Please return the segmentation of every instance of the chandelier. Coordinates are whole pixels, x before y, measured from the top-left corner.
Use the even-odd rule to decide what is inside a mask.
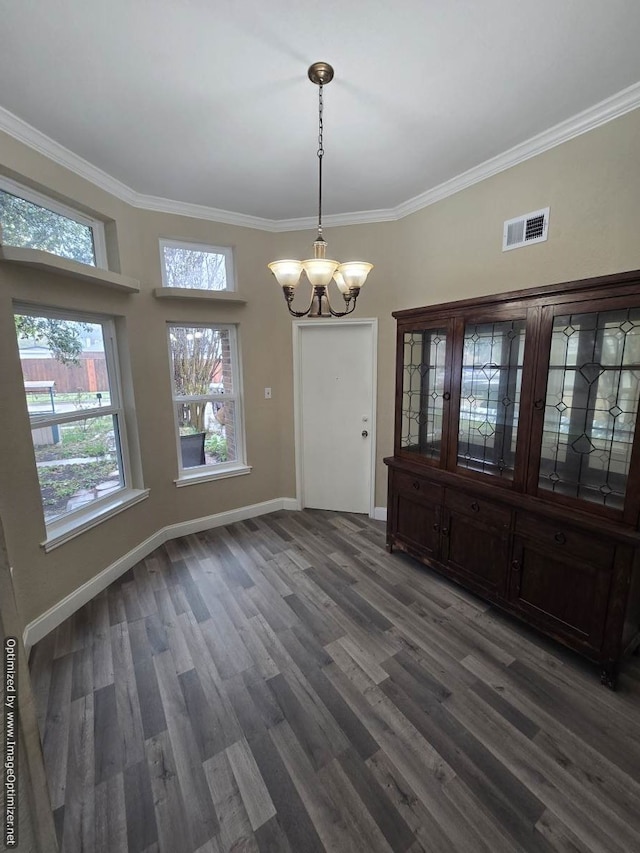
[[[317,238],[313,245],[313,258],[302,261],[288,259],[271,262],[268,266],[281,286],[290,314],[296,317],[341,317],[351,313],[355,308],[358,295],[373,265],[362,261],[350,261],[343,263],[326,258],[326,242],[323,238],[322,217],[322,160],[324,155],[323,138],[323,86],[333,80],[334,70],[327,62],[316,62],[308,68],[308,78],[319,87],[318,126],[318,229]],[[295,311],[292,307],[294,296],[303,271],[312,287],[312,294],[309,306],[306,311]],[[329,299],[328,286],[333,278],[345,301],[345,311],[337,311],[332,308]]]

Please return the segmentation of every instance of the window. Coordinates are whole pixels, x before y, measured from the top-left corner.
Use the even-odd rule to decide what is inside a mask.
[[[163,287],[188,288],[213,291],[234,290],[233,254],[231,248],[223,248],[161,239],[160,243]]]
[[[242,427],[242,410],[236,334],[235,326],[189,325],[171,324],[169,328],[169,346],[171,362],[173,397],[181,478],[230,472],[243,473],[247,471],[244,459],[244,435]]]
[[[0,177],[0,226],[2,230],[1,242],[8,246],[41,250],[88,265],[107,268],[104,224],[8,179]]]
[[[61,524],[66,527],[83,524],[89,514],[94,517],[117,499],[121,501],[130,485],[129,465],[117,359],[115,329],[111,319],[75,313],[19,307],[14,316],[43,509],[48,535],[54,538]]]

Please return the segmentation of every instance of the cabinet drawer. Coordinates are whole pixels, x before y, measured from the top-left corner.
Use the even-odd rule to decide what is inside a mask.
[[[443,496],[443,487],[421,477],[405,472],[396,470],[393,474],[393,484],[394,490],[412,494],[417,498],[433,503],[441,504]]]
[[[466,493],[447,489],[445,496],[445,505],[447,509],[467,515],[474,520],[483,524],[501,528],[509,528],[511,521],[511,509],[501,505],[493,503]]]
[[[606,569],[612,567],[615,553],[615,544],[591,535],[575,528],[566,527],[562,522],[555,524],[541,520],[536,517],[519,513],[516,518],[516,533],[535,542],[538,547],[542,547],[559,555],[570,555],[580,559],[593,566]]]

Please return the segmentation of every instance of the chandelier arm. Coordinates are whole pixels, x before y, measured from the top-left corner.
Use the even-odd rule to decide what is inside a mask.
[[[282,287],[283,294],[287,303],[288,310],[291,315],[297,318],[300,318],[308,315],[312,308],[315,297],[315,289],[312,290],[312,296],[308,308],[304,311],[294,311],[291,306],[295,295],[295,288],[291,287]]]
[[[326,304],[332,317],[342,317],[346,316],[354,311],[356,306],[357,296],[358,295],[357,291],[350,290],[347,294],[343,294],[347,308],[348,309],[342,312],[336,311],[331,306],[329,297],[328,288],[327,289],[325,295]]]

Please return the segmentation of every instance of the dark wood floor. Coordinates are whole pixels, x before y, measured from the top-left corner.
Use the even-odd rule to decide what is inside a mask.
[[[640,663],[636,657],[624,665],[617,694],[601,687],[595,670],[405,557],[385,554],[383,525],[360,516],[308,511],[283,512],[170,542],[127,573],[35,647],[31,663],[53,808],[64,853],[221,853],[313,853],[321,851],[505,853],[509,851],[635,853],[640,850]]]

